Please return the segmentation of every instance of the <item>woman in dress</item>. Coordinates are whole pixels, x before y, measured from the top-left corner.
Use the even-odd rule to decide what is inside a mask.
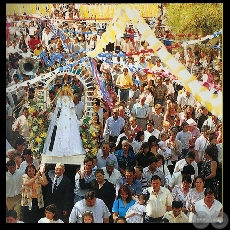
[[[95,132],[95,133],[97,136],[98,146],[100,143],[100,141],[103,137],[103,125],[99,120],[99,116],[97,112],[95,112],[92,114],[91,125],[90,127],[91,131]]]
[[[216,175],[217,169],[219,165],[218,158],[218,149],[213,145],[211,144],[206,147],[204,154],[205,160],[201,166],[201,173],[200,173],[204,178],[205,182],[204,187],[206,188],[211,187],[212,189],[215,193],[215,197],[217,197],[217,187],[218,181],[216,177]]]
[[[69,156],[85,154],[85,152],[82,146],[82,141],[80,136],[79,127],[79,122],[76,115],[74,108],[73,97],[73,93],[71,88],[68,84],[63,85],[59,95],[55,109],[51,119],[50,125],[48,129],[47,135],[44,146],[43,153],[50,156]]]
[[[191,188],[186,197],[186,210],[189,210],[187,211],[192,212],[196,201],[200,200],[204,198],[204,190],[205,192],[204,184],[205,182],[203,176],[199,175],[194,179],[194,188]]]

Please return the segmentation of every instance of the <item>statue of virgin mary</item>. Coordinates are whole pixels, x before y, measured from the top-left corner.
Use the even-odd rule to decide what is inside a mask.
[[[77,118],[74,108],[73,93],[71,88],[68,84],[64,84],[62,87],[57,100],[56,107],[51,118],[50,124],[47,132],[47,136],[44,144],[43,153],[49,156],[59,156],[57,157],[80,155],[85,154],[82,144],[82,140],[80,134],[79,128],[80,122]]]

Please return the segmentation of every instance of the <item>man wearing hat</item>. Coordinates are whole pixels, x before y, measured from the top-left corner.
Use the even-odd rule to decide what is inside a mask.
[[[110,159],[107,159],[106,162],[106,166],[101,168],[103,169],[105,175],[104,176],[105,180],[106,179],[113,184],[114,184],[114,188],[115,187],[117,180],[123,176],[121,175],[120,171],[115,168],[115,164],[116,162]]]

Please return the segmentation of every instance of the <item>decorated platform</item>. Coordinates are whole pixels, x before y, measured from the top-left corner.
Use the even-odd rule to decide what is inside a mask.
[[[69,156],[64,156],[60,157],[56,156],[48,156],[45,154],[41,154],[41,163],[55,164],[58,163],[70,164],[77,165],[82,165],[85,157],[84,153],[83,155]]]

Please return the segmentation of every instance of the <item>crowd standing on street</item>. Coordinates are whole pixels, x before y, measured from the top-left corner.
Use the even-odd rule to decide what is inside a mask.
[[[33,154],[30,148],[29,135],[30,125],[28,121],[29,108],[35,96],[35,91],[43,87],[42,82],[31,86],[19,86],[16,91],[6,92],[6,141],[8,147],[6,153],[6,223],[140,223],[150,222],[191,223],[197,221],[200,211],[206,212],[210,222],[222,220],[222,118],[213,114],[195,98],[161,61],[148,47],[148,42],[142,38],[138,30],[130,23],[124,32],[124,36],[111,47],[106,46],[102,52],[113,54],[119,49],[124,55],[109,63],[104,59],[96,58],[98,74],[105,83],[109,96],[107,101],[98,94],[94,94],[92,126],[99,130],[97,138],[98,151],[94,155],[94,159],[87,155],[82,163],[82,167],[74,173],[74,180],[66,175],[65,164],[57,163],[53,168],[48,164],[43,164]],[[74,8],[74,4],[66,4],[69,8],[62,8],[61,4],[54,4],[54,9],[49,16],[54,22],[54,26],[66,32],[67,47],[61,37],[56,35],[47,19],[30,18],[28,15],[7,17],[6,58],[6,88],[28,80],[36,79],[40,74],[49,72],[67,61],[71,63],[84,57],[81,53],[71,58],[63,59],[51,66],[46,65],[42,57],[39,61],[38,70],[28,75],[19,67],[20,60],[26,57],[35,58],[44,50],[49,57],[55,52],[65,54],[67,58],[76,51],[93,49],[106,28],[91,28],[90,24],[75,19],[79,17]],[[206,51],[196,45],[185,48],[180,47],[177,52],[171,51],[179,62],[183,62],[186,69],[196,77],[200,84],[205,85],[215,94],[222,90],[222,60],[215,50]],[[78,121],[84,117],[84,87],[77,77],[66,74],[56,78],[48,91],[50,103],[55,110],[58,89],[68,82],[73,89],[75,110]],[[157,30],[156,34],[160,39],[170,33],[163,23],[161,15],[155,22],[152,29]],[[87,68],[82,68],[81,76],[93,76]],[[138,65],[138,70],[133,71],[134,64]],[[213,210],[217,210],[213,219]],[[124,58],[123,62],[118,61]]]

